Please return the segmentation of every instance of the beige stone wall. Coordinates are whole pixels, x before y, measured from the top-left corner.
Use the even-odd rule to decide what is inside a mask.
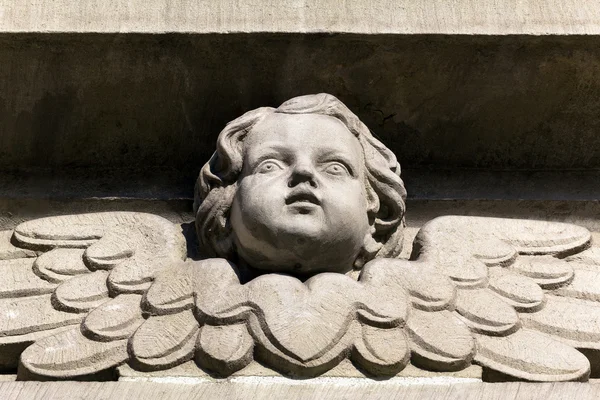
[[[10,382],[0,383],[0,391],[5,399],[62,399],[66,400],[81,399],[124,399],[133,400],[166,398],[171,399],[284,399],[365,399],[388,399],[392,398],[413,399],[501,399],[540,399],[547,400],[570,399],[597,399],[600,394],[600,385],[573,383],[535,384],[516,382],[497,384],[474,383],[459,385],[442,382],[423,383],[407,386],[405,382],[389,383],[372,381],[368,383],[359,384],[351,381],[325,381],[318,383],[303,381],[291,385],[275,381],[259,380],[247,382],[204,384],[191,384],[188,380],[161,383],[151,382]]]
[[[7,32],[133,32],[156,33],[169,32],[218,33],[241,32],[329,32],[419,34],[480,34],[484,35],[525,34],[539,35],[554,34],[600,34],[600,2],[596,0],[408,0],[213,0],[56,0],[52,1],[34,0],[0,0],[0,31]]]

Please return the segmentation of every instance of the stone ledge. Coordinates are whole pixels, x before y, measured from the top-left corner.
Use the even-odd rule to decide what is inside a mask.
[[[169,0],[57,0],[53,1],[1,0],[0,5],[0,32],[129,32],[152,33],[178,32],[187,33],[278,32],[311,33],[320,32],[374,34],[454,34],[505,35],[521,34],[532,35],[600,35],[600,9],[596,0],[525,0],[515,1],[479,0],[475,2],[468,0],[451,1],[443,0],[379,0],[363,1],[315,0],[264,0],[259,2],[250,0],[237,1],[231,0],[214,1],[182,0],[175,3]]]
[[[125,364],[117,367],[119,381],[153,381],[162,382],[177,379],[181,379],[191,382],[204,383],[208,382],[221,383],[240,378],[247,380],[259,378],[277,378],[275,382],[290,382],[289,377],[283,376],[274,370],[254,361],[244,368],[235,372],[228,378],[219,378],[211,376],[208,372],[202,369],[193,361],[187,362],[166,370],[147,372],[138,371]],[[420,381],[426,383],[440,380],[457,383],[476,382],[482,382],[483,370],[481,366],[473,365],[458,371],[450,372],[437,372],[425,370],[408,363],[404,369],[392,377],[386,378],[389,382],[407,382],[411,380]],[[345,359],[336,366],[316,378],[310,380],[310,382],[317,382],[329,379],[353,379],[359,382],[372,382],[372,378],[368,377],[349,360]]]
[[[297,381],[272,378],[234,379],[225,383],[192,383],[182,380],[169,383],[143,382],[0,382],[0,392],[4,400],[23,399],[33,400],[51,398],[56,400],[97,399],[128,399],[126,400],[167,398],[174,399],[212,399],[216,398],[239,399],[323,399],[360,399],[364,398],[375,399],[403,398],[410,399],[486,399],[491,398],[514,399],[521,398],[550,400],[572,398],[581,399],[596,399],[600,397],[600,385],[591,383],[551,383],[545,384],[514,382],[497,384],[475,383],[450,383],[440,380],[427,383],[421,380],[412,384],[405,381],[373,381],[359,382],[355,379],[334,379]]]

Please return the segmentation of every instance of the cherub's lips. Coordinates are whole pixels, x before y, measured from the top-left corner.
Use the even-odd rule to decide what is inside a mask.
[[[296,203],[310,203],[316,205],[320,205],[321,203],[320,199],[311,191],[306,189],[298,189],[300,190],[295,190],[290,193],[285,199],[285,204],[290,205]]]

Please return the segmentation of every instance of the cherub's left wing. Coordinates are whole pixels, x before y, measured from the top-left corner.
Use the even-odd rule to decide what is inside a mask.
[[[449,277],[457,290],[451,307],[457,318],[469,328],[475,341],[474,361],[488,368],[523,379],[539,381],[550,381],[584,379],[589,375],[590,365],[587,359],[575,349],[600,351],[600,248],[591,247],[591,234],[587,229],[574,225],[552,222],[475,217],[448,216],[435,219],[422,227],[416,238],[411,258],[426,271],[431,270]]]
[[[186,241],[179,227],[160,217],[148,214],[125,212],[110,212],[43,218],[23,223],[13,231],[0,231],[0,368],[7,369],[15,367],[23,350],[31,344],[22,360],[30,371],[52,376],[84,375],[118,364],[128,359],[127,338],[144,322],[141,306],[142,297],[158,273],[186,259]]]

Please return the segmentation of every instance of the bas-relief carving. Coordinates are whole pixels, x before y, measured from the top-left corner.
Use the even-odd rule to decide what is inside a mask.
[[[539,221],[450,216],[438,218],[423,226],[414,242],[410,260],[399,259],[402,243],[405,192],[395,156],[335,97],[323,94],[291,99],[277,109],[263,108],[251,111],[228,124],[219,136],[216,152],[202,170],[196,186],[196,224],[203,260],[188,259],[182,229],[155,215],[121,212],[51,217],[30,221],[0,235],[0,362],[5,369],[18,366],[23,376],[70,378],[94,373],[126,363],[140,371],[167,369],[194,360],[200,367],[226,377],[255,360],[288,376],[307,377],[320,375],[347,359],[371,376],[392,376],[410,364],[434,371],[458,371],[474,363],[521,379],[537,381],[587,380],[591,363],[579,350],[600,350],[600,249],[591,246],[591,235],[586,229],[572,225]]]

